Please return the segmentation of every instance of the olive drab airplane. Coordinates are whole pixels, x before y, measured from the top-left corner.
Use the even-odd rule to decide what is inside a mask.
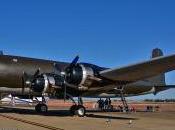
[[[153,50],[151,59],[146,61],[121,67],[113,68],[107,68],[88,63],[80,63],[78,55],[71,63],[60,62],[38,59],[16,56],[4,55],[1,51],[0,56],[0,94],[11,94],[15,96],[41,97],[43,98],[42,102],[39,102],[35,107],[36,112],[47,112],[48,109],[44,99],[45,95],[50,96],[56,96],[65,99],[69,98],[69,99],[73,100],[75,104],[70,108],[70,112],[79,116],[83,116],[86,114],[86,110],[83,104],[82,97],[121,97],[123,102],[126,96],[131,96],[142,95],[150,93],[157,94],[158,92],[166,90],[170,88],[174,88],[174,85],[166,85],[165,80],[165,73],[171,71],[175,70],[175,54],[164,56],[162,51],[157,48]],[[76,102],[73,97],[78,97],[78,101]],[[125,106],[126,106],[126,102],[124,102]]]

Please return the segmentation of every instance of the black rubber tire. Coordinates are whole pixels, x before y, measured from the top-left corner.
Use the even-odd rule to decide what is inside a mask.
[[[48,112],[48,108],[46,104],[41,104],[40,107],[40,112],[43,113],[47,113]]]
[[[37,104],[35,107],[35,111],[38,113],[40,113],[40,104]]]
[[[71,105],[70,112],[72,115],[75,115],[75,111],[77,110],[77,105],[73,105],[72,107]]]
[[[84,117],[86,114],[86,108],[84,106],[80,105],[78,105],[76,110],[75,113],[77,115],[80,117]]]
[[[45,104],[37,104],[35,107],[35,111],[39,113],[47,113],[48,109],[47,105]],[[43,107],[45,108],[42,108]]]

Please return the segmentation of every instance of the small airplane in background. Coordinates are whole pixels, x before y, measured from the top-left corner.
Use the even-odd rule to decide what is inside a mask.
[[[133,96],[146,94],[150,93],[157,94],[158,92],[166,90],[170,88],[175,88],[175,85],[166,85],[165,80],[165,73],[170,71],[175,70],[175,54],[167,56],[163,56],[163,51],[157,48],[152,51],[152,59],[142,62],[112,69],[98,66],[93,64],[87,63],[80,63],[78,55],[71,63],[69,63],[38,59],[16,56],[5,55],[0,51],[0,94],[12,94],[13,96],[36,97],[42,97],[42,101],[35,106],[35,110],[38,112],[47,112],[48,108],[45,101],[45,96],[55,96],[64,99],[70,98],[75,103],[70,109],[71,114],[76,114],[81,117],[86,114],[86,109],[83,105],[82,97],[121,97],[121,98],[126,108],[127,106],[125,99],[126,96]],[[78,102],[75,101],[73,97],[78,97]]]

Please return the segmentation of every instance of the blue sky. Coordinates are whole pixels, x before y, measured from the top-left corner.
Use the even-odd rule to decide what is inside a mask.
[[[145,60],[150,58],[151,52],[152,49],[157,47],[162,48],[165,54],[170,54],[175,53],[175,4],[174,0],[117,0],[119,1],[113,0],[108,1],[106,0],[66,0],[62,1],[54,0],[51,1],[47,0],[8,0],[4,1],[0,1],[0,49],[2,50],[7,54],[18,55],[64,61],[71,61],[75,55],[79,54],[82,62],[90,62],[101,66],[112,67],[120,66]],[[170,90],[155,97],[165,98],[163,97],[175,98],[175,90]],[[175,72],[172,72],[167,75],[167,82],[170,84],[175,84]]]

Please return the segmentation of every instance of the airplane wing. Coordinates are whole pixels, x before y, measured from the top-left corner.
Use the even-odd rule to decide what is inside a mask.
[[[159,85],[161,86],[158,85],[153,87],[155,88],[155,94],[160,93],[158,92],[164,91],[170,89],[175,89],[175,85]]]
[[[175,54],[173,54],[173,55],[157,57],[147,61],[131,65],[123,67],[111,69],[108,69],[100,72],[100,75],[108,79],[110,79],[116,81],[131,81],[131,82],[140,80],[155,76],[161,74],[159,73],[164,73],[170,71],[175,70]]]
[[[158,85],[153,87],[158,88],[162,88],[171,89],[175,89],[175,85],[162,85],[158,86]]]

